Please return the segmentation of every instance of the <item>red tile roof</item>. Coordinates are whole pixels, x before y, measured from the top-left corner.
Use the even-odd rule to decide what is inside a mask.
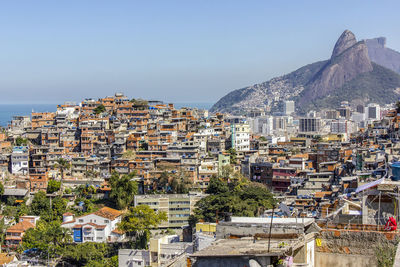
[[[99,210],[93,213],[94,214],[108,219],[113,220],[118,217],[122,215],[122,212],[118,210],[113,209],[108,207],[104,207]]]
[[[85,224],[77,224],[72,227],[75,228],[81,228],[87,225],[89,225],[95,227],[97,229],[103,229],[107,226],[105,225],[100,225],[93,223],[89,223]]]
[[[124,231],[123,231],[117,228],[118,229],[115,229],[111,232],[119,235],[122,235],[126,232]]]
[[[6,232],[24,232],[29,229],[35,227],[35,225],[27,221],[23,221],[14,225],[9,228],[8,228]]]

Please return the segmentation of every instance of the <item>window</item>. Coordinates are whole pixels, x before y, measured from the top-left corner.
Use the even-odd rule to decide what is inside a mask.
[[[79,222],[83,222],[83,219],[79,219]]]
[[[109,220],[104,220],[104,223],[109,223]]]

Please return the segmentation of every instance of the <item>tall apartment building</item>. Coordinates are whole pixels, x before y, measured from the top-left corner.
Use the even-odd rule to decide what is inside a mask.
[[[286,115],[290,115],[295,112],[295,105],[294,101],[284,101],[284,110],[283,110]]]
[[[268,186],[268,187],[272,187],[272,179],[273,175],[272,171],[273,167],[273,164],[269,162],[256,162],[254,163],[250,163],[250,180],[255,182],[259,182],[264,184]]]
[[[253,133],[260,133],[265,134],[267,135],[272,134],[273,128],[273,117],[268,116],[264,116],[262,117],[258,117],[252,120],[251,121],[251,129]]]
[[[349,119],[351,115],[351,111],[349,107],[341,107],[339,108],[338,109],[338,110],[340,117],[344,118]]]
[[[331,122],[331,133],[348,133],[348,121],[346,120],[336,120]]]
[[[362,105],[357,105],[356,110],[356,112],[361,113],[365,113],[365,107]]]
[[[319,118],[312,118],[306,117],[308,118],[300,118],[299,123],[299,131],[302,132],[319,132],[321,128],[321,119]]]
[[[337,119],[339,116],[339,111],[335,110],[327,110],[325,113],[325,118],[328,119]]]
[[[231,127],[231,135],[232,147],[238,151],[245,151],[250,149],[250,128],[248,124],[243,123],[241,124],[232,124]]]
[[[168,222],[163,222],[158,228],[179,228],[188,225],[189,216],[193,213],[194,207],[197,202],[202,198],[207,196],[201,193],[190,193],[188,194],[172,194],[150,195],[135,195],[134,202],[134,206],[143,205],[147,205],[151,208],[157,211],[162,211],[166,212],[168,218]]]
[[[380,120],[380,106],[378,104],[370,103],[372,104],[368,104],[368,106],[366,108],[366,116],[368,120]]]
[[[274,116],[273,119],[273,130],[278,131],[284,131],[286,130],[287,122],[288,117],[282,116]]]
[[[28,173],[29,167],[28,163],[29,159],[29,154],[28,147],[24,146],[16,146],[15,148],[14,146],[11,156],[11,173],[14,174],[18,174],[27,175]]]

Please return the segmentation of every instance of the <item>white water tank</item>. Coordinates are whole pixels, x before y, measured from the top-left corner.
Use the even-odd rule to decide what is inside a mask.
[[[74,214],[73,214],[69,212],[65,213],[63,215],[63,223],[68,222],[70,222],[74,220]]]

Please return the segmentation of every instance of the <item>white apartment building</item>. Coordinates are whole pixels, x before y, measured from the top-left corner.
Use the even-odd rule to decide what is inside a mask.
[[[273,118],[269,116],[265,116],[263,117],[258,117],[256,118],[251,120],[250,123],[251,129],[253,133],[258,133],[268,135],[272,134],[273,130]]]
[[[95,212],[79,217],[75,218],[72,213],[67,213],[63,214],[63,222],[61,226],[69,229],[72,231],[73,241],[77,243],[90,242],[115,242],[120,241],[126,236],[121,231],[117,229],[117,224],[121,222],[122,212],[108,207],[104,207],[99,210]]]
[[[232,147],[237,151],[246,151],[250,149],[250,128],[249,124],[241,123],[243,124],[232,124],[231,127],[231,135]]]
[[[369,103],[365,110],[366,112],[366,119],[368,120],[372,120],[372,121],[376,120],[380,120],[381,118],[381,112],[380,107],[379,105],[374,103]]]
[[[11,157],[11,172],[12,174],[16,174],[27,175],[28,173],[29,167],[28,163],[29,159],[29,154],[28,147],[26,146],[17,146],[13,148],[13,149]]]
[[[286,116],[274,116],[273,119],[273,130],[276,131],[285,131],[287,126],[288,121],[288,117]]]
[[[295,112],[295,105],[294,101],[284,101],[284,112],[286,115],[290,115]]]

